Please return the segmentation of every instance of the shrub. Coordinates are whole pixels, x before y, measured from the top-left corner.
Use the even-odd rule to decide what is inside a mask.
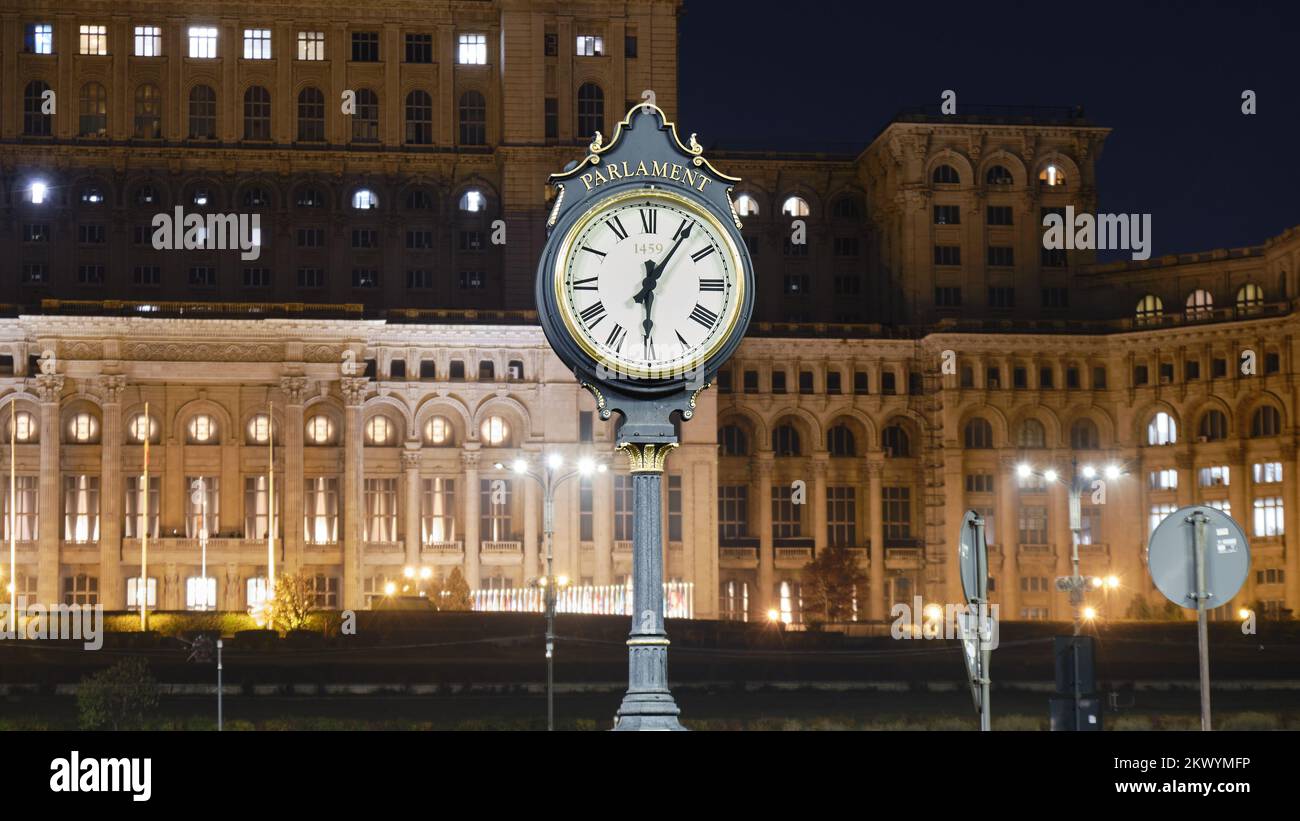
[[[140,657],[131,657],[122,660],[102,671],[82,679],[77,692],[79,719],[81,729],[131,729],[143,726],[148,715],[157,707],[159,700],[159,685],[150,673],[147,660]]]

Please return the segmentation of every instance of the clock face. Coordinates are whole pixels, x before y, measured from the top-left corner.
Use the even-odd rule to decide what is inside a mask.
[[[685,197],[670,192],[648,189],[619,194],[593,207],[570,230],[557,256],[555,275],[556,296],[565,327],[578,344],[609,372],[636,377],[669,378],[697,368],[726,342],[737,323],[743,298],[744,270],[737,247],[729,232],[708,212]]]

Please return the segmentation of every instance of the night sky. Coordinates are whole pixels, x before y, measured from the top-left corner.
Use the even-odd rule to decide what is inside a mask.
[[[1295,3],[975,3],[775,2],[771,0],[686,0],[680,27],[680,128],[698,132],[704,146],[857,152],[903,107],[938,104],[943,89],[955,89],[961,104],[1083,106],[1091,123],[1112,128],[1098,168],[1101,211],[1153,214],[1154,255],[1257,244],[1300,222],[1300,9]],[[1240,110],[1243,89],[1257,92],[1257,114],[1245,117]]]

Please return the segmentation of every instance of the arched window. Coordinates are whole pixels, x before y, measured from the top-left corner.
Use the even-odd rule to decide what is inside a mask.
[[[578,89],[577,100],[577,136],[582,139],[592,138],[597,130],[605,134],[604,117],[604,93],[600,86],[594,83],[585,83]]]
[[[246,431],[248,444],[268,444],[272,436],[272,420],[268,414],[261,413],[255,415],[249,420]]]
[[[85,137],[107,137],[108,133],[107,96],[104,86],[97,82],[88,82],[81,87],[80,104],[79,135]]]
[[[240,200],[243,207],[251,209],[265,207],[271,204],[271,199],[270,195],[265,188],[257,185],[252,185],[244,189]]]
[[[68,423],[68,440],[75,443],[86,444],[98,441],[99,431],[99,420],[95,415],[89,412],[84,411],[72,415]]]
[[[1173,417],[1165,411],[1160,411],[1153,416],[1149,422],[1147,434],[1147,445],[1157,446],[1174,444],[1177,440],[1177,424]]]
[[[139,139],[161,139],[161,111],[162,101],[158,87],[152,84],[145,83],[137,87],[135,97],[134,126],[134,138]]]
[[[352,117],[352,141],[357,142],[377,142],[379,138],[379,97],[373,90],[361,88],[356,91],[355,104],[355,112]]]
[[[781,211],[783,215],[793,217],[806,217],[810,215],[810,207],[806,200],[798,196],[791,196],[784,200]]]
[[[332,419],[325,414],[317,414],[306,420],[304,427],[305,440],[308,445],[324,446],[333,444],[335,435],[335,427]]]
[[[1044,425],[1037,419],[1025,419],[1019,428],[1017,444],[1019,448],[1037,449],[1046,447],[1046,435]]]
[[[301,142],[323,142],[325,138],[325,101],[323,93],[316,87],[305,87],[299,92],[297,107],[298,129],[297,139]]]
[[[458,203],[459,210],[464,213],[479,213],[486,209],[486,198],[480,190],[476,189],[468,189],[461,197]]]
[[[196,85],[190,90],[188,118],[189,122],[189,138],[194,139],[215,139],[217,135],[217,100],[215,91],[207,85]]]
[[[772,449],[777,457],[793,457],[801,455],[800,441],[798,432],[791,424],[781,424],[774,429],[772,435]]]
[[[851,430],[847,425],[840,424],[832,427],[827,431],[827,450],[832,457],[851,457],[856,455],[855,440]]]
[[[1191,319],[1205,318],[1210,316],[1213,311],[1213,298],[1209,291],[1202,289],[1195,289],[1186,299],[1186,316]]]
[[[209,414],[196,414],[189,422],[187,429],[189,443],[204,445],[218,443],[218,430],[215,418]]]
[[[834,202],[832,212],[834,218],[839,219],[855,219],[861,216],[861,209],[859,201],[857,197],[852,195],[846,195],[839,198]]]
[[[251,141],[269,141],[271,137],[271,96],[269,91],[261,86],[252,86],[244,93],[244,139]]]
[[[483,420],[480,426],[480,436],[483,441],[492,446],[500,446],[508,443],[510,435],[510,427],[507,421],[499,416],[490,416]]]
[[[396,440],[396,426],[388,417],[381,415],[376,415],[367,420],[364,429],[364,440],[366,445],[373,446],[388,446],[394,444]]]
[[[1049,164],[1040,171],[1039,176],[1040,186],[1045,187],[1053,187],[1064,186],[1066,182],[1066,176],[1060,167],[1054,164]]]
[[[352,197],[352,207],[357,210],[372,210],[378,208],[379,201],[377,196],[372,190],[363,188],[355,191]]]
[[[50,91],[49,85],[42,80],[34,80],[26,84],[24,91],[23,106],[23,135],[28,136],[48,136],[52,135],[53,113],[44,113],[47,104],[46,93]]]
[[[1201,416],[1198,428],[1198,436],[1208,441],[1218,441],[1227,438],[1228,432],[1228,423],[1226,415],[1219,410],[1211,409]]]
[[[945,163],[935,167],[932,173],[932,182],[938,184],[960,184],[960,176],[957,170],[952,166]]]
[[[482,93],[473,89],[462,94],[459,101],[458,117],[459,127],[459,141],[461,145],[474,146],[486,144],[486,101]]]
[[[150,184],[145,184],[140,186],[136,189],[132,198],[135,204],[139,206],[145,207],[154,205],[158,200],[158,195],[154,186]]]
[[[6,440],[11,433],[14,440],[19,443],[36,443],[39,439],[39,426],[34,415],[26,411],[18,411],[13,416],[13,420],[5,426]]]
[[[423,90],[414,90],[407,95],[405,103],[405,142],[409,144],[425,145],[432,143],[433,109],[431,96]]]
[[[1238,291],[1236,295],[1236,304],[1238,311],[1245,313],[1252,313],[1260,309],[1264,302],[1264,293],[1262,288],[1254,283],[1245,283]]]
[[[1135,314],[1138,324],[1144,324],[1158,321],[1163,316],[1163,304],[1160,298],[1152,294],[1147,294],[1142,297],[1137,304]]]
[[[1280,413],[1277,408],[1271,405],[1264,405],[1257,409],[1252,416],[1251,437],[1270,437],[1280,435],[1282,427]]]
[[[1094,450],[1100,448],[1100,438],[1096,424],[1090,418],[1077,419],[1072,425],[1070,434],[1071,442],[1071,448],[1077,450]]]
[[[724,425],[719,430],[719,441],[722,456],[747,456],[749,452],[747,436],[742,428],[736,425]]]
[[[968,449],[988,449],[993,447],[993,432],[990,423],[982,417],[976,417],[967,422],[964,433],[964,446]]]
[[[757,216],[760,212],[759,204],[755,198],[748,194],[742,194],[734,200],[734,204],[738,215],[742,217]]]
[[[97,205],[102,204],[105,200],[103,189],[96,185],[89,185],[82,189],[80,197],[82,204]]]
[[[411,188],[406,194],[404,203],[407,210],[434,210],[434,201],[433,197],[428,190],[421,188]]]
[[[988,170],[986,174],[986,182],[990,185],[999,185],[1004,186],[1013,184],[1014,180],[1013,176],[1007,168],[1001,165],[993,165]]]
[[[883,429],[881,437],[882,450],[891,457],[898,458],[910,458],[910,438],[905,430],[900,425],[890,425]]]
[[[158,443],[160,439],[160,426],[157,419],[151,416],[147,417],[142,413],[134,415],[129,421],[126,428],[128,441],[135,444],[143,444],[146,438],[152,443]]]
[[[447,418],[440,416],[435,416],[426,421],[424,428],[424,439],[426,444],[442,446],[452,444],[453,430],[450,422]]]
[[[296,206],[302,208],[323,208],[326,204],[326,196],[318,189],[310,186],[306,186],[298,190],[295,202]]]

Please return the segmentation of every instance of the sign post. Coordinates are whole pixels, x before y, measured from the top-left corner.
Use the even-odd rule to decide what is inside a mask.
[[[1201,729],[1211,731],[1209,659],[1207,613],[1209,609],[1228,603],[1242,587],[1250,570],[1249,546],[1244,532],[1238,523],[1222,511],[1206,506],[1195,505],[1178,509],[1160,522],[1151,535],[1148,551],[1148,565],[1153,582],[1164,596],[1178,606],[1197,610],[1197,626],[1201,704]]]
[[[991,644],[993,624],[988,603],[988,567],[984,520],[977,511],[971,510],[964,515],[958,540],[960,576],[967,609],[957,617],[958,631],[963,644],[963,655],[976,709],[979,714],[981,731],[991,730],[990,679]]]

